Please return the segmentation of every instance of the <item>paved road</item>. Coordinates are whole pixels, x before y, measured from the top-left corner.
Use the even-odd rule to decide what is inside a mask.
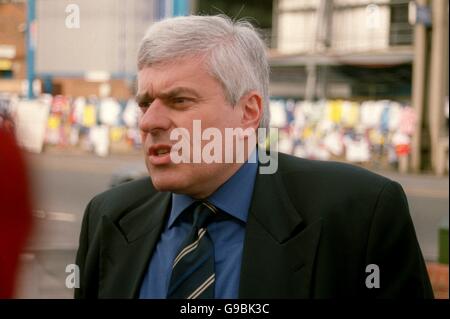
[[[22,258],[22,269],[17,296],[24,298],[72,298],[73,291],[65,287],[65,266],[74,262],[83,211],[90,198],[101,191],[108,189],[112,174],[127,166],[136,166],[145,171],[141,156],[116,156],[105,158],[90,156],[45,154],[43,155],[28,155],[28,159],[34,197],[34,233]],[[437,256],[437,230],[443,219],[448,219],[449,206],[448,195],[448,178],[437,178],[433,176],[389,174],[378,172],[401,183],[408,196],[411,213],[422,250],[426,259],[435,260]]]
[[[19,281],[17,294],[18,298],[72,298],[73,290],[65,288],[65,280],[68,274],[64,271],[68,264],[74,263],[83,212],[88,201],[96,194],[108,189],[113,174],[128,166],[136,166],[146,170],[140,156],[118,156],[106,158],[100,158],[92,156],[56,155],[36,155],[31,154],[27,155],[32,186],[34,213],[34,230],[22,259],[22,269]]]

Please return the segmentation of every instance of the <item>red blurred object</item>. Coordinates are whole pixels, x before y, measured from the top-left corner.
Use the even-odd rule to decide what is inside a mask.
[[[396,146],[396,152],[398,156],[402,156],[407,155],[410,153],[410,145],[405,144],[401,144]]]
[[[30,230],[31,222],[31,208],[26,170],[24,159],[20,150],[16,143],[13,133],[0,126],[0,298],[12,298],[14,294],[14,289],[19,262],[19,256],[24,246]]]

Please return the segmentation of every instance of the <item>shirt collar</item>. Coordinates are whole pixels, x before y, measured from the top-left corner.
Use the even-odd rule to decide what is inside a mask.
[[[256,147],[247,161],[240,167],[236,173],[232,176],[211,195],[206,199],[211,203],[223,211],[240,220],[245,223],[247,221],[248,211],[250,207],[258,165],[257,158],[257,149]],[[185,194],[178,194],[172,193],[172,206],[168,224],[169,229],[185,209],[195,202],[195,199]]]

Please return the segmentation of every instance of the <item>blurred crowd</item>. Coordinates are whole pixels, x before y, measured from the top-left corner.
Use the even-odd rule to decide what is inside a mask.
[[[290,99],[272,99],[270,103],[271,127],[278,128],[278,146],[280,151],[306,158],[324,160],[340,160],[356,163],[370,163],[376,166],[396,166],[400,158],[409,154],[411,150],[411,141],[416,123],[416,114],[412,107],[396,101],[387,100],[371,101],[323,100],[313,102]],[[138,125],[139,110],[134,99],[118,100],[110,97],[100,98],[94,96],[74,98],[60,95],[54,96],[43,94],[37,100],[47,106],[45,126],[44,146],[75,147],[104,157],[110,153],[111,145],[125,144],[125,151],[139,147],[141,143]],[[13,127],[17,108],[21,100],[15,95],[0,96],[0,113],[5,125]]]
[[[61,95],[53,96],[44,93],[35,101],[46,106],[47,114],[45,123],[41,123],[45,126],[45,135],[43,143],[47,146],[56,146],[60,148],[78,147],[84,151],[91,151],[101,156],[109,155],[110,146],[115,143],[121,143],[129,147],[129,149],[138,147],[141,143],[137,124],[139,111],[134,99],[124,101],[111,98],[99,98],[95,96],[73,98]],[[25,112],[17,112],[22,100],[12,95],[0,96],[0,114],[5,114],[5,118],[16,118]]]
[[[412,107],[391,100],[367,101],[323,100],[315,102],[301,101],[290,99],[273,99],[270,104],[271,112],[271,126],[279,128],[279,149],[284,152],[306,158],[324,160],[341,160],[356,163],[365,163],[370,161],[372,165],[385,166],[396,166],[401,156],[407,156],[411,150],[411,139],[414,132],[416,121],[416,115]]]

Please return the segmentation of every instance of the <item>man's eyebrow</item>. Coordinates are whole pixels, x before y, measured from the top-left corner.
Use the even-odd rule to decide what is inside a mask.
[[[135,99],[138,105],[139,104],[143,102],[151,101],[152,99],[152,98],[147,92],[143,94],[136,94]]]
[[[177,87],[164,92],[160,92],[162,93],[157,94],[157,97],[164,99],[169,99],[177,96],[183,94],[190,94],[197,98],[200,97],[198,93],[193,89],[185,87]],[[140,103],[152,101],[154,100],[154,97],[152,96],[147,92],[146,92],[142,94],[136,94],[135,99],[138,104]]]

